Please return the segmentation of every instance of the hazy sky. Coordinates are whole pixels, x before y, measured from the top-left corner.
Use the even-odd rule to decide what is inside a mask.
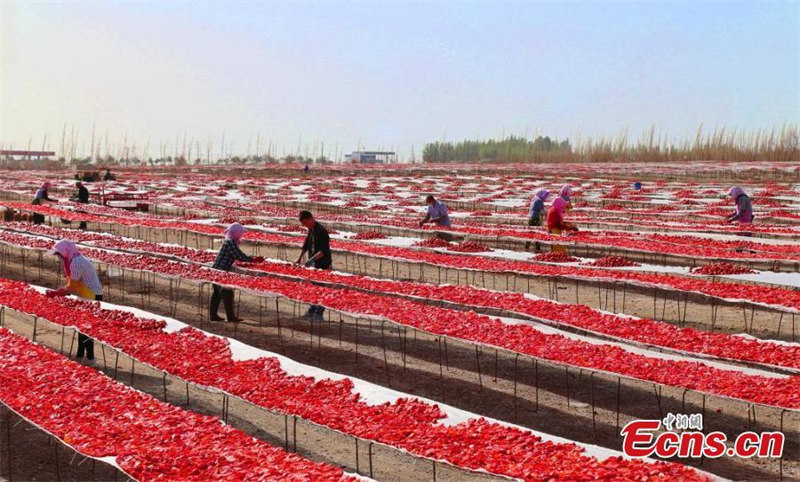
[[[797,1],[657,2],[372,3],[175,2],[39,3],[2,1],[2,69],[0,142],[4,145],[40,147],[47,132],[50,148],[59,150],[63,126],[77,129],[80,147],[87,152],[92,129],[119,145],[124,134],[141,149],[148,139],[150,156],[158,155],[159,143],[175,144],[176,135],[201,142],[203,152],[210,137],[217,157],[223,134],[233,152],[255,151],[256,134],[260,132],[262,151],[270,139],[278,155],[324,142],[326,155],[338,150],[394,148],[408,156],[413,145],[418,156],[425,142],[539,132],[556,137],[616,135],[626,126],[635,138],[652,124],[669,136],[692,135],[699,123],[747,129],[770,127],[800,120],[800,24]]]

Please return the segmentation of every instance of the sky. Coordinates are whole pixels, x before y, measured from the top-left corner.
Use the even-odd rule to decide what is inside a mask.
[[[0,1],[0,143],[3,147],[60,149],[63,130],[76,139],[77,154],[89,153],[93,131],[98,145],[132,146],[154,158],[186,142],[205,154],[255,154],[257,143],[261,152],[336,155],[361,148],[398,150],[402,158],[419,157],[425,142],[539,134],[560,138],[617,137],[625,128],[634,140],[652,125],[669,140],[693,137],[698,126],[761,130],[800,122],[800,1],[657,2],[653,1],[471,2],[24,2]]]

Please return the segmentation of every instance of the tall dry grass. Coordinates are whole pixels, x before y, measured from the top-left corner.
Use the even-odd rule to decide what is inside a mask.
[[[573,150],[574,160],[598,162],[674,162],[693,160],[741,161],[748,162],[800,162],[798,126],[789,124],[767,130],[740,131],[722,127],[707,132],[700,124],[693,138],[676,143],[669,142],[662,134],[656,135],[655,127],[651,127],[636,141],[630,144],[627,131],[623,131],[616,139],[601,138],[589,139],[576,145]]]
[[[653,162],[668,163],[701,160],[759,162],[800,162],[798,126],[787,124],[767,130],[762,129],[743,131],[721,127],[707,132],[701,123],[693,137],[676,141],[656,132],[655,126],[651,126],[638,139],[631,141],[628,130],[623,130],[615,137],[592,137],[584,139],[579,134],[573,139],[569,139],[569,148],[545,151],[526,150],[511,152],[500,152],[492,157],[482,158],[479,162],[506,163],[526,162],[539,163],[589,162]],[[459,149],[464,143],[453,144],[440,141],[426,146],[444,145],[455,152],[437,161],[465,161],[457,158]],[[500,140],[487,139],[476,141],[464,141],[473,145],[504,142]],[[519,139],[512,136],[505,139]]]

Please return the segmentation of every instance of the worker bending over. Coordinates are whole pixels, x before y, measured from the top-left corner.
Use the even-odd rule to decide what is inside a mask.
[[[59,256],[66,278],[66,286],[55,291],[47,291],[46,296],[64,296],[70,294],[75,295],[81,298],[94,301],[101,301],[103,296],[103,289],[97,273],[91,262],[81,254],[73,242],[66,240],[59,240],[47,254]],[[88,364],[94,364],[94,346],[93,339],[79,331],[76,359],[85,358]]]
[[[735,201],[736,207],[735,212],[726,218],[726,222],[730,222],[739,221],[740,223],[751,224],[754,218],[751,201],[749,197],[740,186],[732,186],[728,192],[728,195]]]
[[[49,197],[49,190],[51,187],[51,182],[46,180],[36,192],[33,201],[30,203],[33,205],[42,205],[45,201],[53,203],[57,203],[58,201]],[[45,215],[34,213],[32,219],[34,224],[43,224],[45,219]]]
[[[571,210],[573,206],[571,202],[572,186],[569,184],[564,184],[561,188],[559,193],[559,197],[561,197],[566,203],[565,212],[567,213]]]
[[[528,221],[528,226],[540,226],[542,225],[546,210],[545,206],[545,202],[549,196],[549,190],[545,189],[539,189],[533,197],[529,210]],[[540,245],[537,241],[535,249],[538,253]],[[526,250],[530,248],[530,240],[525,245]]]
[[[437,201],[433,195],[429,195],[426,197],[427,211],[425,217],[419,222],[419,226],[423,226],[424,224],[429,222],[434,223],[438,226],[443,227],[451,227],[451,221],[448,214],[448,210],[445,204],[439,201]]]

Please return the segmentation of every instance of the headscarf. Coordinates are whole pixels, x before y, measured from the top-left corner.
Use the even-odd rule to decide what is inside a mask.
[[[733,197],[731,198],[736,199],[740,196],[746,194],[744,190],[739,186],[732,186],[728,192],[728,196]]]
[[[75,257],[80,255],[77,247],[72,241],[66,240],[61,240],[56,242],[52,249],[47,252],[50,254],[59,254],[62,256],[65,275],[68,279],[70,276],[70,266],[71,262]]]
[[[240,223],[233,223],[224,231],[225,239],[230,239],[234,241],[238,246],[246,230]]]
[[[536,192],[535,197],[544,201],[546,200],[550,193],[549,190],[545,189],[540,189],[540,190]]]
[[[561,187],[559,195],[562,197],[568,198],[571,194],[572,190],[572,186],[570,184],[566,184]]]
[[[48,193],[50,186],[51,188],[51,182],[49,181],[45,181],[36,192],[34,197],[34,201],[39,201],[40,203],[42,198],[43,199]]]
[[[563,197],[558,197],[552,202],[552,207],[559,215],[563,217],[565,213],[567,202]]]

